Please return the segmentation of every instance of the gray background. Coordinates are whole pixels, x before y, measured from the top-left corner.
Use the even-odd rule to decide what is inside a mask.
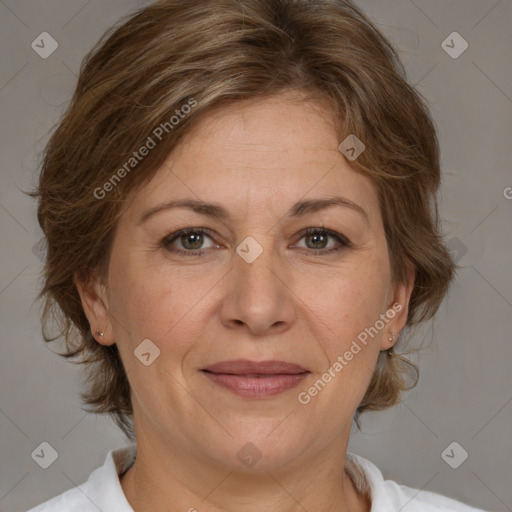
[[[385,477],[416,488],[442,493],[487,510],[512,510],[512,392],[511,363],[512,291],[511,252],[512,178],[509,159],[512,128],[512,79],[510,53],[512,46],[512,0],[359,0],[359,4],[399,49],[411,83],[427,98],[438,127],[442,153],[443,183],[439,199],[444,230],[455,258],[463,268],[436,318],[417,334],[418,344],[425,338],[427,347],[414,357],[420,366],[420,383],[405,395],[403,404],[388,410],[363,416],[361,434],[354,427],[349,449],[371,460],[383,471]],[[52,127],[58,119],[72,93],[81,59],[109,25],[144,2],[129,0],[45,0],[0,0],[0,107],[1,111],[0,270],[0,378],[0,511],[21,511],[85,481],[92,470],[102,464],[108,450],[126,443],[123,436],[108,418],[83,413],[79,401],[81,371],[51,352],[40,336],[38,305],[34,303],[41,266],[40,251],[33,247],[43,236],[36,223],[34,202],[20,191],[34,187],[38,159]],[[50,442],[60,456],[46,471],[36,464],[30,454],[42,441]],[[31,42],[45,30],[58,41],[59,47],[48,59],[42,59],[31,47]],[[453,60],[440,45],[454,31],[460,33],[470,46],[461,56]],[[457,461],[463,449],[470,455],[458,469],[452,469],[440,455],[454,441],[461,445],[448,454]]]

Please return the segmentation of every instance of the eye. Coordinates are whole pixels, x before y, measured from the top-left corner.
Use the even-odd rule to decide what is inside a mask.
[[[207,229],[201,228],[188,228],[173,233],[165,238],[162,243],[166,250],[178,254],[188,256],[203,256],[208,251],[202,250],[220,246],[215,244]],[[323,228],[308,228],[302,232],[299,240],[305,239],[306,243],[305,250],[310,253],[313,251],[313,255],[324,255],[352,247],[351,242],[345,237],[339,233]],[[212,242],[209,246],[204,247],[205,237]],[[330,239],[334,241],[334,246],[329,247]]]
[[[208,231],[202,228],[188,228],[177,232],[170,235],[163,240],[163,244],[166,249],[172,252],[189,256],[196,256],[204,254],[203,247],[205,237],[213,241],[211,237],[208,235]],[[179,243],[184,249],[176,248],[175,243]],[[216,246],[213,244],[205,248],[207,248]]]
[[[306,241],[306,248],[315,251],[313,254],[326,254],[342,250],[351,247],[350,241],[345,237],[339,233],[323,228],[308,228],[303,232],[300,240],[305,239]],[[334,239],[335,244],[329,248],[327,248],[329,242],[329,238]]]

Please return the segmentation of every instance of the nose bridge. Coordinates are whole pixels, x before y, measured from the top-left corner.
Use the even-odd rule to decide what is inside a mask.
[[[259,290],[267,292],[269,294],[281,294],[282,280],[279,275],[280,269],[282,273],[282,267],[279,263],[279,257],[276,253],[274,238],[271,234],[265,233],[260,233],[253,236],[248,236],[237,246],[236,250],[237,254],[234,265],[235,274],[245,289],[249,291],[256,292]],[[267,298],[272,298],[268,294]]]
[[[267,329],[277,325],[285,326],[293,321],[294,313],[293,301],[286,284],[285,267],[276,251],[274,236],[262,232],[253,236],[246,237],[237,247],[230,279],[230,285],[225,300],[223,309],[224,321],[239,324],[243,322],[248,328],[254,332],[264,333]]]

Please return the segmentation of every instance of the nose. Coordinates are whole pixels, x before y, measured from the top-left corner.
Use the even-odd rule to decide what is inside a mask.
[[[227,276],[227,286],[221,310],[221,319],[224,326],[231,329],[240,329],[257,336],[274,335],[285,331],[293,325],[297,314],[296,299],[291,286],[293,286],[290,271],[274,252],[269,244],[264,247],[262,243],[263,251],[255,260],[250,263],[236,253],[234,256],[233,267]]]

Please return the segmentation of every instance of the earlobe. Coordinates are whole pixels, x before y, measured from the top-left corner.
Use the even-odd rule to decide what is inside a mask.
[[[110,316],[108,310],[108,303],[106,289],[104,285],[96,275],[91,275],[84,278],[75,273],[74,276],[74,282],[80,297],[84,312],[88,319],[91,331],[95,339],[102,345],[111,345],[115,342],[114,340]]]
[[[408,264],[407,281],[396,286],[393,302],[388,307],[387,312],[394,311],[392,319],[387,325],[387,330],[381,341],[381,350],[388,350],[395,345],[401,332],[407,321],[410,299],[414,285],[416,273],[414,265]]]
[[[104,335],[104,332],[97,329],[95,333],[95,338],[96,336],[97,341],[100,341],[100,344],[103,339]],[[98,336],[101,340],[101,341],[97,339]]]

